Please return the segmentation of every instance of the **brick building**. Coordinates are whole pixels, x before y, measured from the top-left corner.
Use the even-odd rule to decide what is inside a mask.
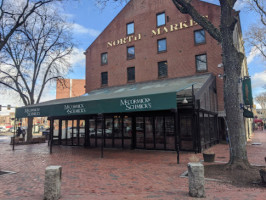
[[[187,15],[181,14],[176,8],[171,0],[131,0],[90,46],[86,51],[86,94],[79,97],[51,101],[21,109],[18,113],[17,117],[23,117],[26,109],[31,116],[48,116],[52,124],[57,124],[58,130],[51,129],[51,135],[55,144],[66,145],[83,145],[93,147],[97,146],[139,149],[188,150],[199,152],[218,142],[221,137],[225,137],[226,124],[224,120],[223,80],[218,77],[223,77],[222,54],[221,45]],[[220,7],[216,5],[197,0],[193,0],[193,4],[202,15],[210,20],[218,28],[220,21]],[[240,23],[237,23],[234,34],[234,44],[240,51],[244,52]],[[246,61],[242,65],[242,77],[248,76]],[[249,119],[244,120],[247,133],[251,128]]]
[[[64,82],[60,81],[57,81],[56,88],[56,99],[68,98],[80,96],[84,94],[85,94],[85,80],[81,79],[65,79]]]

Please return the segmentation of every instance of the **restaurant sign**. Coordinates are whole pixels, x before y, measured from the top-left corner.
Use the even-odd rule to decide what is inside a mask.
[[[243,80],[242,83],[242,84],[243,100],[245,105],[253,105],[252,89],[251,86],[251,79],[249,78],[247,78]]]
[[[38,106],[38,104],[27,107],[16,108],[16,118],[35,117],[41,117],[45,116],[49,117],[54,116],[74,116],[95,114],[102,113],[122,113],[142,111],[146,111],[165,110],[176,109],[176,92],[171,93],[166,93],[145,95],[120,98],[116,98],[93,100],[85,100],[82,97],[82,101],[78,101],[78,97],[76,102],[68,103],[56,103],[56,101],[48,105],[43,105]]]

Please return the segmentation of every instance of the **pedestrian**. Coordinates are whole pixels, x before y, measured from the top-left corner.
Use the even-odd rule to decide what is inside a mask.
[[[25,139],[26,131],[24,128],[22,131],[23,139]]]
[[[20,137],[20,136],[22,133],[21,127],[18,127],[17,132],[16,130],[17,135],[15,136],[19,137]]]

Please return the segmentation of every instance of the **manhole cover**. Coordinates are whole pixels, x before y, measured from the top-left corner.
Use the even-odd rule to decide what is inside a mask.
[[[17,172],[7,171],[0,171],[0,177],[1,175],[10,174],[15,174]]]

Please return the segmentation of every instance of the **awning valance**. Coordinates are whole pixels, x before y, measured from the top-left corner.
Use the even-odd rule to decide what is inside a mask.
[[[127,112],[148,111],[161,110],[176,109],[176,92],[172,93],[168,93],[147,95],[130,97],[121,98],[105,99],[89,101],[83,101],[71,103],[65,103],[50,105],[17,108],[16,113],[17,118],[31,117],[54,116],[63,116],[84,115],[104,113],[123,113]]]

